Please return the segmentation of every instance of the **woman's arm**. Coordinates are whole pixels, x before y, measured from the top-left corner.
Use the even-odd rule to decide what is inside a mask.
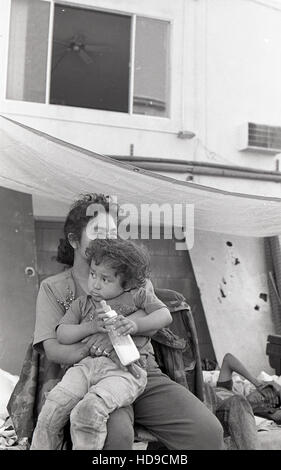
[[[57,339],[49,339],[44,341],[43,341],[42,345],[46,355],[49,360],[56,363],[68,365],[72,365],[77,362],[88,356],[90,347],[87,343],[80,342],[75,344],[67,345],[60,344]]]

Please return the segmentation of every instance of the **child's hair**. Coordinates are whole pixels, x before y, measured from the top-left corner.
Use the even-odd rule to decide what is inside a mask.
[[[115,270],[115,274],[121,276],[121,286],[126,289],[138,288],[144,286],[147,278],[149,277],[150,271],[150,258],[147,249],[143,246],[138,245],[129,240],[117,239],[94,239],[86,250],[86,254],[90,265],[93,259],[97,265],[104,263],[108,264],[111,268]]]
[[[87,208],[93,204],[102,206],[106,212],[110,213],[110,204],[112,204],[109,197],[102,194],[91,193],[82,195],[80,199],[74,202],[70,209],[64,225],[64,238],[61,238],[58,248],[57,257],[57,261],[67,265],[72,266],[74,261],[74,248],[69,244],[68,236],[71,232],[74,241],[75,240],[80,242],[83,229],[86,227],[90,219],[97,216],[97,213],[91,215],[87,215]]]

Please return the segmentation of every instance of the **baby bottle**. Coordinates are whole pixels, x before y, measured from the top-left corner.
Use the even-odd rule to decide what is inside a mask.
[[[130,335],[122,335],[118,336],[117,331],[113,329],[115,324],[112,324],[108,333],[109,337],[119,359],[122,365],[126,366],[140,358],[139,352],[135,344]],[[108,318],[113,319],[117,319],[118,314],[107,305],[106,301],[102,300],[101,303],[102,307]]]

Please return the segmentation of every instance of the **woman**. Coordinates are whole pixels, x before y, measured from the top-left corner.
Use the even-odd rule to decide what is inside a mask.
[[[59,364],[70,365],[79,361],[90,353],[96,355],[110,352],[112,347],[107,334],[97,341],[91,338],[87,341],[71,345],[61,345],[56,338],[55,326],[68,308],[73,299],[87,292],[87,286],[89,267],[85,252],[91,240],[97,236],[117,237],[117,229],[114,217],[110,212],[111,206],[108,199],[102,195],[90,194],[75,202],[67,217],[64,228],[65,237],[60,243],[58,255],[58,261],[73,267],[70,269],[44,280],[41,285],[38,295],[36,311],[36,321],[33,346],[41,354],[45,354],[48,360],[57,369],[57,376],[53,369],[52,377],[44,391],[49,391],[61,377],[64,371]],[[134,441],[134,423],[144,426],[168,449],[186,450],[191,449],[223,449],[223,431],[219,422],[206,406],[185,388],[174,382],[161,372],[152,354],[148,358],[148,382],[145,390],[132,406],[118,409],[111,414],[108,423],[108,435],[103,449],[131,449]],[[103,209],[91,211],[93,207]],[[41,403],[44,398],[41,391]],[[87,210],[92,214],[87,216]],[[40,411],[41,404],[37,407]]]

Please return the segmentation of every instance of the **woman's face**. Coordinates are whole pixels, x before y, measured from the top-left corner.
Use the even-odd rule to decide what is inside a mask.
[[[86,250],[91,242],[91,241],[97,238],[117,238],[117,227],[114,218],[108,213],[103,212],[99,214],[95,217],[90,220],[87,225],[82,232],[81,239],[79,243],[77,248],[79,251],[82,258],[86,259]]]

